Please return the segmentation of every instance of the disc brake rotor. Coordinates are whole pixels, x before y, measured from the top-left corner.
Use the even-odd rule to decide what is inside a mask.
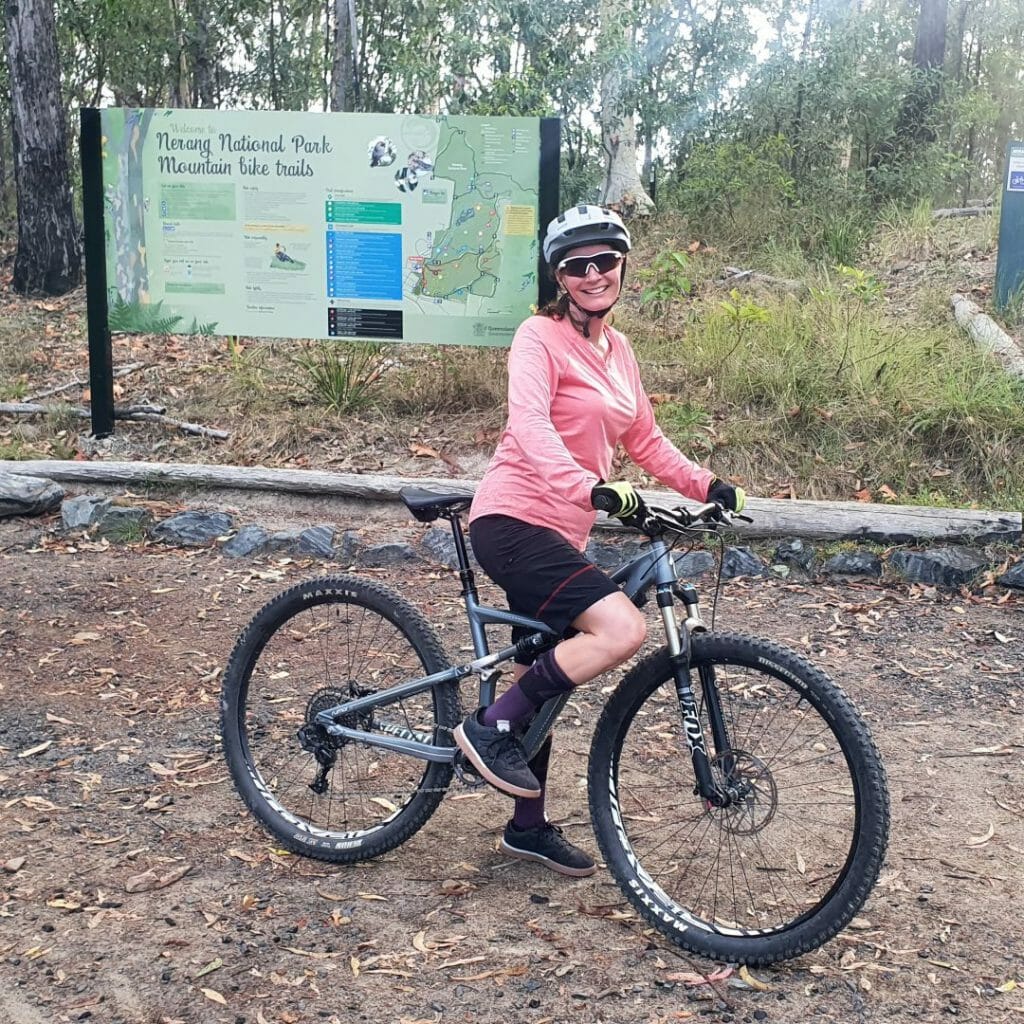
[[[765,828],[773,818],[778,806],[778,795],[776,783],[767,765],[759,758],[745,751],[735,749],[710,759],[711,766],[719,786],[730,795],[730,804],[714,811],[725,831],[735,835],[753,835]]]

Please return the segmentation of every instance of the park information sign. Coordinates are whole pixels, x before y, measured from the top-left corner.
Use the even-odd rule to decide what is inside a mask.
[[[557,122],[533,118],[132,109],[100,110],[103,222],[108,323],[110,330],[156,333],[203,333],[473,345],[506,345],[538,296],[538,238],[543,219],[557,212]],[[553,163],[542,170],[542,149]]]
[[[1010,141],[1007,148],[1004,187],[1002,198],[996,276],[995,303],[997,309],[1005,309],[1011,302],[1018,301],[1024,293],[1024,141]]]

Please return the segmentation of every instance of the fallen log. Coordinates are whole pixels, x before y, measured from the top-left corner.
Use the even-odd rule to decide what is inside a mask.
[[[31,394],[25,398],[25,402],[35,402],[42,398],[63,392],[77,386],[84,387],[86,382],[76,378],[68,382]],[[115,379],[120,378],[145,367],[150,364],[143,362],[136,362],[114,368],[113,375]]]
[[[230,437],[229,432],[175,419],[166,415],[166,407],[141,405],[139,406],[115,406],[113,419],[128,421],[148,421],[161,423],[189,434],[209,437],[218,440],[224,440]],[[91,413],[83,407],[60,404],[23,403],[0,403],[0,414],[15,415],[44,415],[56,413],[68,414],[81,419],[91,419]]]
[[[978,347],[994,356],[1007,372],[1024,379],[1024,353],[1018,343],[981,310],[979,306],[962,294],[954,293],[950,300],[956,321],[970,336]]]
[[[42,404],[28,401],[16,403],[0,402],[0,413],[11,415],[44,415],[57,413],[74,415],[79,418],[90,418],[90,412],[82,407],[62,403],[52,404]],[[149,405],[138,405],[136,406],[115,406],[115,418],[126,419],[138,414],[162,414],[166,412],[166,407]]]
[[[860,503],[784,500],[750,497],[747,503],[754,524],[737,523],[729,529],[745,538],[797,537],[827,541],[858,540],[886,543],[907,543],[939,541],[981,543],[993,541],[1019,544],[1022,534],[1022,513]],[[136,462],[38,461],[0,461],[0,472],[46,477],[64,483],[124,486],[131,485],[175,484],[187,488],[268,491],[377,502],[397,501],[400,488],[414,487],[471,494],[477,485],[471,481],[440,478],[410,478],[369,474],[349,474],[304,470]],[[672,492],[643,491],[644,498],[651,503],[670,506],[691,504]],[[600,520],[600,529],[622,529],[616,522]]]
[[[973,217],[987,215],[992,212],[992,208],[983,206],[970,206],[972,207],[938,209],[933,211],[933,219],[943,219]]]
[[[716,282],[719,286],[731,288],[744,281],[748,281],[762,284],[768,287],[790,292],[799,295],[807,293],[809,289],[806,283],[799,280],[778,278],[753,270],[747,270],[727,265],[724,270],[726,276]]]

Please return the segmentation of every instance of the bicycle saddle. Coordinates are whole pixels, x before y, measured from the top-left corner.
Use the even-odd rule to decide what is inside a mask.
[[[422,522],[432,522],[447,512],[462,512],[469,508],[473,495],[469,493],[459,492],[438,493],[416,488],[401,488],[399,495],[415,519]]]

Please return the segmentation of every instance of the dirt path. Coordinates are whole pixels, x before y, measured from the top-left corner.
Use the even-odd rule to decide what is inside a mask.
[[[226,778],[215,724],[219,675],[238,629],[277,588],[324,568],[290,563],[237,564],[210,553],[50,544],[35,550],[28,525],[0,524],[0,925],[0,1021],[23,1024],[89,1020],[125,1024],[309,1022],[667,1022],[702,1016],[721,1021],[1020,1021],[1024,1005],[1018,905],[1024,866],[1024,621],[1021,598],[998,589],[976,598],[901,587],[731,583],[719,604],[719,625],[777,635],[821,663],[866,710],[889,769],[894,833],[881,883],[855,927],[815,954],[756,975],[768,988],[736,987],[736,976],[710,985],[689,983],[716,965],[680,955],[636,919],[605,871],[576,883],[498,855],[494,848],[509,807],[499,794],[453,790],[429,825],[406,846],[377,862],[343,870],[281,854],[247,816]],[[562,724],[552,809],[573,839],[592,848],[583,783],[593,712]],[[453,652],[464,642],[457,626],[457,582],[424,566],[411,582],[414,595],[437,594],[427,610]]]

